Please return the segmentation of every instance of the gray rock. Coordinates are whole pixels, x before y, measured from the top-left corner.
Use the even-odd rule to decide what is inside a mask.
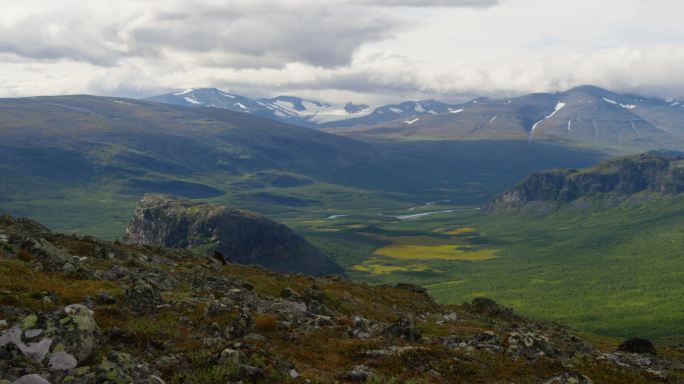
[[[354,316],[352,320],[352,325],[348,332],[349,337],[357,339],[365,340],[370,338],[371,336],[368,320],[358,316]]]
[[[36,374],[29,374],[31,375],[26,375],[21,377],[13,382],[11,383],[14,384],[51,384],[49,381],[42,377]]]
[[[48,364],[48,368],[52,370],[70,370],[76,367],[78,363],[75,357],[69,353],[62,351],[51,353]]]
[[[551,358],[559,358],[563,356],[560,350],[550,343],[548,337],[530,332],[522,333],[513,332],[509,334],[508,341],[508,347],[506,348],[506,352],[509,356],[516,357],[524,357],[528,359],[535,359],[544,356]]]
[[[21,353],[39,363],[43,361],[48,353],[52,344],[52,339],[48,338],[45,338],[37,342],[31,343],[24,343],[21,336],[23,331],[20,326],[16,326],[4,332],[0,336],[0,347],[5,347],[6,345],[13,344],[21,351]]]
[[[295,301],[300,299],[300,296],[292,289],[288,287],[287,287],[283,289],[281,293],[281,297],[286,299]]]
[[[382,333],[389,336],[396,337],[400,337],[413,342],[421,339],[421,334],[420,330],[416,329],[413,323],[410,319],[403,318],[396,321],[392,324],[385,328]]]
[[[24,337],[29,338],[29,339],[34,338],[42,334],[44,330],[40,329],[28,329],[24,331]]]
[[[20,245],[21,248],[29,252],[36,257],[37,262],[41,264],[43,271],[63,271],[68,264],[72,261],[72,257],[66,252],[54,246],[46,240],[42,238],[35,239],[33,238],[25,238]]]
[[[592,380],[586,376],[578,373],[571,373],[565,372],[560,375],[554,377],[544,382],[544,384],[593,384]]]
[[[345,372],[340,375],[340,378],[346,380],[362,382],[368,380],[373,374],[372,370],[368,367],[364,365],[358,365],[349,371]]]
[[[251,316],[247,313],[243,312],[238,315],[231,323],[228,329],[228,337],[232,339],[241,337],[251,332],[254,326],[254,322]]]
[[[159,305],[163,304],[163,300],[159,291],[152,285],[146,281],[141,279],[136,279],[132,286],[127,287],[124,292],[124,299],[132,308],[133,312],[140,315],[141,314],[150,313],[154,312]]]
[[[222,351],[220,355],[219,361],[223,364],[232,365],[239,365],[240,361],[240,352],[236,350],[228,348]]]

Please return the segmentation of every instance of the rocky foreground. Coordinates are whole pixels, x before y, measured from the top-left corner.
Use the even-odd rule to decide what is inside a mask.
[[[525,319],[488,299],[476,299],[459,307],[436,304],[420,287],[410,285],[372,286],[351,283],[339,277],[313,278],[298,274],[279,274],[256,267],[226,264],[212,257],[201,257],[188,251],[107,242],[92,238],[55,234],[34,221],[1,216],[0,227],[0,383],[331,383],[335,382],[406,383],[684,383],[684,348],[655,346],[646,340],[634,339],[623,342],[609,338],[578,334],[562,326]]]

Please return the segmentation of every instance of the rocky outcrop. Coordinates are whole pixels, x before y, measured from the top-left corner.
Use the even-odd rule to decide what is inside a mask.
[[[18,324],[0,334],[0,378],[16,379],[13,383],[50,383],[54,382],[83,383],[101,382],[122,383],[140,382],[163,384],[157,371],[151,368],[145,363],[125,353],[112,351],[97,364],[89,365],[95,356],[100,344],[101,333],[94,319],[92,310],[82,304],[72,304],[50,313],[37,312],[28,315]]]
[[[223,260],[243,264],[256,264],[277,272],[298,272],[311,275],[342,274],[343,270],[288,227],[253,213],[224,206],[201,204],[162,195],[148,194],[142,198],[126,231],[125,241],[133,244],[163,247],[197,249]]]
[[[574,169],[558,169],[530,174],[526,179],[485,206],[485,210],[491,211],[503,208],[509,208],[536,201],[547,202],[567,202],[588,196],[600,194],[611,194],[621,196],[647,191],[665,194],[672,194],[684,192],[684,159],[663,154],[649,153],[610,160],[589,168],[580,170]]]

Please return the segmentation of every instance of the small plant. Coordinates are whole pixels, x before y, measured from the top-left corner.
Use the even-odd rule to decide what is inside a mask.
[[[277,331],[277,321],[278,317],[274,314],[262,314],[255,316],[255,326],[257,330],[263,333],[268,333]]]
[[[24,249],[19,249],[17,252],[16,256],[18,260],[25,262],[32,262],[36,259],[34,255],[30,252]]]

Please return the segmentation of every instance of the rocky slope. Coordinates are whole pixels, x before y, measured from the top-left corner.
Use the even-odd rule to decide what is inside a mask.
[[[621,343],[615,339],[592,336],[581,337],[563,326],[526,319],[482,297],[460,306],[437,305],[420,287],[403,284],[392,286],[355,285],[338,277],[312,278],[301,275],[281,275],[258,268],[222,263],[211,257],[199,257],[186,250],[111,243],[91,238],[57,234],[30,220],[0,216],[0,383],[227,383],[321,383],[344,382],[393,383],[681,383],[684,378],[683,350],[636,339]]]
[[[311,275],[338,274],[343,272],[341,268],[331,261],[303,238],[286,226],[250,212],[221,206],[195,203],[173,197],[155,194],[146,194],[136,208],[134,217],[129,224],[123,241],[133,244],[173,248],[198,249],[222,260],[243,264],[257,264],[274,271],[285,272],[298,272]]]
[[[680,157],[658,153],[647,153],[638,155],[608,160],[592,167],[580,170],[574,169],[557,169],[541,172],[533,173],[519,184],[505,192],[485,207],[490,210],[513,207],[536,201],[547,202],[567,202],[579,199],[598,195],[625,196],[647,191],[668,194],[674,194],[684,191],[684,159]]]

